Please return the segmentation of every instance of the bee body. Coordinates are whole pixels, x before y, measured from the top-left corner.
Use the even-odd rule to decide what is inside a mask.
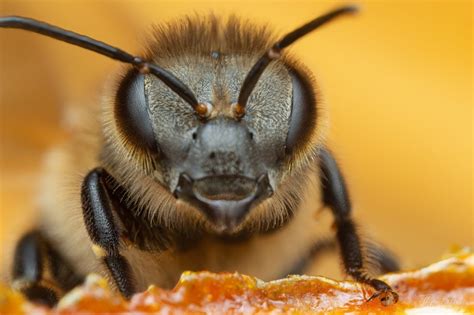
[[[335,241],[339,243],[346,271],[357,280],[373,287],[384,303],[391,304],[398,298],[388,285],[371,277],[366,271],[364,251],[351,216],[351,206],[344,180],[334,159],[323,143],[327,121],[310,71],[294,58],[282,53],[283,49],[312,30],[340,15],[354,11],[353,7],[343,7],[315,19],[277,41],[268,28],[256,26],[233,17],[223,21],[215,16],[187,18],[156,28],[144,59],[105,44],[34,20],[13,17],[0,19],[0,26],[22,28],[66,41],[133,65],[124,69],[109,85],[97,112],[88,113],[68,143],[50,153],[43,185],[39,232],[30,233],[21,240],[16,253],[14,276],[21,289],[29,296],[50,304],[90,272],[101,272],[127,297],[152,285],[172,287],[184,270],[239,271],[267,280],[280,278],[292,273],[311,272],[311,264],[325,226],[314,217],[324,207],[332,209],[336,230]],[[59,288],[48,287],[41,272],[50,269]],[[51,263],[43,263],[55,252],[56,265],[63,261],[63,271],[55,273]],[[28,267],[36,271],[34,277],[28,274]],[[388,258],[380,253],[380,265]]]

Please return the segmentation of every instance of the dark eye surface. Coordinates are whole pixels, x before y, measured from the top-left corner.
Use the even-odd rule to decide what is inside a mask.
[[[299,149],[302,145],[308,142],[315,127],[317,111],[316,106],[316,98],[311,84],[308,78],[304,77],[296,71],[290,69],[290,74],[292,81],[292,106],[288,134],[286,142],[286,149],[287,155]]]
[[[131,70],[126,75],[122,81],[117,92],[115,108],[115,116],[117,120],[118,127],[128,141],[135,145],[152,153],[156,153],[158,148],[154,134],[150,117],[148,111],[148,101],[145,93],[144,76],[135,70]]]

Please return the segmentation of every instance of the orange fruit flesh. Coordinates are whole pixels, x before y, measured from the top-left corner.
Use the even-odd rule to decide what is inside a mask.
[[[383,275],[380,279],[390,284],[400,296],[399,302],[385,307],[378,299],[366,301],[373,293],[372,289],[351,281],[336,281],[321,277],[293,276],[279,280],[268,282],[237,273],[185,272],[174,289],[165,290],[152,286],[146,291],[137,294],[127,301],[108,286],[106,280],[96,275],[90,275],[84,284],[65,295],[54,310],[26,301],[22,295],[4,286],[0,287],[0,313],[28,314],[34,312],[38,314],[53,312],[57,314],[74,314],[80,312],[150,312],[166,314],[213,313],[218,314],[229,313],[262,314],[274,312],[298,314],[331,314],[380,312],[399,313],[420,313],[461,314],[474,312],[474,253],[463,252],[435,263],[427,267],[412,271]]]

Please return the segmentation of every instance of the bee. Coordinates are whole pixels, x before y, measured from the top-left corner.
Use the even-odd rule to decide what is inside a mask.
[[[92,272],[102,273],[123,296],[128,297],[152,284],[173,287],[183,270],[238,271],[269,280],[305,272],[323,243],[316,237],[319,224],[313,214],[322,207],[330,207],[334,220],[335,236],[329,244],[338,244],[345,272],[359,282],[371,286],[375,292],[369,299],[378,298],[386,305],[398,302],[398,295],[389,285],[373,277],[369,270],[369,256],[373,256],[383,271],[393,271],[399,267],[389,252],[375,245],[365,246],[354,222],[349,194],[339,167],[332,153],[326,148],[324,138],[326,120],[312,73],[300,61],[285,52],[285,48],[304,36],[338,17],[355,13],[358,8],[344,5],[318,17],[278,39],[267,26],[259,27],[233,16],[225,20],[213,16],[187,18],[159,26],[155,30],[143,57],[135,56],[98,40],[29,18],[12,16],[0,18],[0,27],[21,29],[37,33],[81,47],[127,64],[109,87],[102,100],[100,110],[81,122],[82,131],[72,136],[71,141],[50,153],[42,192],[41,215],[38,228],[21,238],[15,252],[13,272],[14,285],[30,299],[53,306],[65,292],[83,281],[85,275]]]

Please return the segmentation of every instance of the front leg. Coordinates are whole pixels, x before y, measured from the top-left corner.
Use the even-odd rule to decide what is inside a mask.
[[[351,215],[351,204],[346,186],[342,175],[335,160],[329,151],[323,148],[320,152],[321,183],[322,185],[324,203],[332,209],[335,220],[337,231],[336,235],[340,248],[344,266],[347,273],[359,282],[365,283],[373,287],[377,291],[368,300],[379,297],[383,305],[389,305],[398,302],[398,295],[389,285],[382,281],[374,278],[369,275],[364,265],[364,258],[362,252],[361,240],[358,235],[354,221]]]
[[[82,185],[82,190],[81,197],[83,212],[83,216],[86,228],[93,245],[94,253],[102,259],[121,293],[128,298],[132,296],[135,292],[134,283],[131,272],[131,268],[126,260],[120,253],[121,245],[117,221],[118,217],[116,206],[120,203],[112,193],[112,188],[108,186],[106,178],[112,178],[103,168],[95,168],[85,178]]]

